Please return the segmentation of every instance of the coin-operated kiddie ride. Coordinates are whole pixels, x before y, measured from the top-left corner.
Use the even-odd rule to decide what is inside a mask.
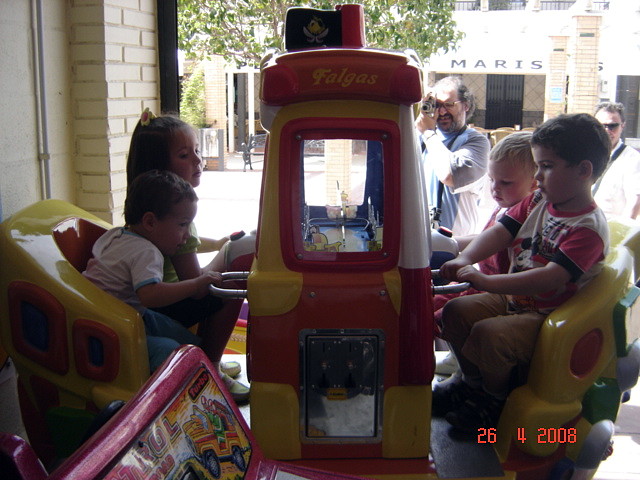
[[[422,74],[414,56],[364,48],[364,13],[360,5],[342,5],[332,11],[289,9],[286,22],[286,53],[265,57],[261,66],[261,121],[268,132],[256,258],[247,284],[250,310],[248,355],[251,384],[251,428],[268,456],[283,459],[336,459],[351,464],[392,459],[427,459],[429,452],[431,381],[433,375],[431,287],[428,216],[412,107],[422,96]],[[384,465],[376,464],[364,473],[384,471]]]
[[[345,4],[332,11],[293,8],[287,12],[285,53],[267,55],[261,65],[261,122],[268,132],[256,255],[248,280],[249,307],[248,362],[251,384],[251,429],[267,456],[309,466],[379,478],[568,478],[573,471],[589,479],[608,448],[622,392],[637,382],[640,347],[633,334],[631,308],[639,292],[633,267],[640,240],[638,228],[619,227],[603,272],[579,294],[549,316],[542,328],[526,383],[512,391],[498,425],[460,443],[444,419],[431,419],[431,385],[433,378],[432,292],[430,261],[432,248],[422,171],[413,124],[412,105],[421,99],[421,72],[414,56],[365,48],[362,6]]]

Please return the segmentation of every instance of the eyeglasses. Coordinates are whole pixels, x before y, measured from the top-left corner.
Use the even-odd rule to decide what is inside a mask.
[[[602,124],[605,129],[611,131],[615,130],[616,129],[620,126],[620,123],[604,123],[606,124]]]
[[[438,110],[443,107],[447,110],[454,108],[456,104],[460,103],[461,101],[448,102],[444,102],[436,101],[436,105],[435,106],[436,110]]]

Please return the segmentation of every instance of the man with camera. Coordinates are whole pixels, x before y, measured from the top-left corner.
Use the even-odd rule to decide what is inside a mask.
[[[414,124],[418,130],[423,148],[423,162],[433,222],[452,230],[454,236],[478,233],[478,203],[489,156],[490,145],[486,136],[472,128],[468,128],[466,122],[475,109],[474,96],[459,77],[450,76],[442,79],[435,84],[431,92],[425,96],[420,113]]]

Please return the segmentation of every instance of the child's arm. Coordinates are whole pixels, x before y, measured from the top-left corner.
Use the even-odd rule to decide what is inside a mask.
[[[220,251],[224,244],[228,242],[230,238],[226,236],[220,239],[213,239],[205,237],[199,237],[200,241],[200,245],[198,248],[198,253],[205,253],[217,251]]]
[[[201,267],[198,259],[196,253],[186,253],[174,256],[171,260],[179,279],[192,279],[207,272],[218,272],[226,270],[225,259],[223,252],[218,252],[207,266]]]
[[[202,274],[203,272],[200,266],[196,253],[192,252],[193,253],[184,253],[171,257],[171,261],[180,280],[185,280],[194,279]]]
[[[502,294],[525,295],[536,295],[545,292],[558,290],[570,280],[571,276],[568,270],[554,262],[549,262],[546,266],[515,273],[487,275],[479,271],[470,265],[464,266],[457,271],[457,280],[461,282],[470,282],[478,290]]]
[[[222,278],[219,272],[208,272],[194,278],[177,282],[164,282],[149,284],[139,288],[136,292],[142,304],[146,307],[151,308],[160,307],[172,304],[189,297],[202,297],[208,293],[208,286],[212,283],[218,285],[222,282]]]
[[[458,245],[460,251],[464,250],[471,242],[471,241],[477,237],[477,234],[471,234],[473,235],[458,236],[454,237]]]
[[[457,272],[460,268],[468,265],[472,265],[508,247],[512,240],[512,236],[509,232],[502,224],[499,223],[478,234],[460,254],[458,257],[442,265],[440,269],[440,276],[445,279],[454,281],[457,280]]]

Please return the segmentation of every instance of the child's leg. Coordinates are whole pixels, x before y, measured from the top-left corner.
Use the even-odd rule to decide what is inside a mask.
[[[220,361],[222,355],[235,326],[240,310],[242,304],[242,300],[227,300],[219,310],[212,314],[205,320],[201,322],[198,327],[198,334],[202,339],[201,347],[214,364]]]
[[[191,344],[199,346],[202,342],[200,338],[175,320],[161,313],[147,309],[143,316],[146,334],[159,337],[166,337],[174,340],[179,344]]]
[[[180,346],[180,344],[174,340],[169,338],[149,335],[146,336],[150,370],[151,374],[159,367],[174,350]]]
[[[505,314],[507,310],[507,301],[504,295],[484,293],[464,296],[450,300],[443,308],[442,319],[443,323],[442,338],[447,341],[458,360],[465,382],[474,387],[479,387],[481,383],[481,373],[476,364],[468,359],[464,353],[463,348],[468,339],[475,324],[485,319]]]
[[[532,357],[540,327],[546,316],[536,312],[522,313],[488,318],[474,324],[462,350],[464,358],[476,365],[481,375],[483,388],[490,394],[497,398],[506,399],[509,392],[509,382],[514,368],[520,365],[528,365]]]
[[[232,378],[221,370],[221,358],[226,345],[236,323],[241,305],[243,300],[229,300],[224,303],[223,307],[204,321],[199,324],[198,332],[202,339],[201,347],[211,360],[213,365],[219,372],[221,377],[225,383],[235,401],[239,404],[246,403],[249,399],[250,392],[249,387]]]
[[[448,301],[461,295],[457,293],[453,293],[451,294],[441,294],[435,295],[433,299],[434,311],[434,331],[435,335],[434,339],[435,351],[444,351],[449,350],[447,343],[441,338],[442,324],[442,309]]]
[[[243,302],[241,299],[221,300],[223,305],[209,312],[212,312],[205,321],[200,323],[198,333],[203,339],[202,348],[213,362],[219,362],[236,323]],[[233,238],[225,244],[214,258],[203,270],[208,271],[226,272],[233,271],[249,271],[251,266],[256,249],[256,240],[255,231],[237,238]],[[225,284],[226,288],[247,288],[233,283]]]
[[[203,340],[192,333],[180,323],[161,313],[151,310],[147,310],[144,315],[145,327],[147,334],[150,363],[152,371],[159,366],[170,353],[181,344],[189,343],[200,346],[210,359],[213,365],[220,373],[236,402],[241,403],[249,400],[249,388],[220,371],[220,359],[227,341],[235,324],[235,319],[231,324],[229,330],[221,332],[220,328],[208,330],[209,327],[220,327],[222,322],[215,323],[215,318],[210,318],[200,323],[199,332],[204,329],[205,336]],[[212,353],[211,345],[216,349]]]
[[[478,376],[475,380],[480,379],[481,391],[476,390],[464,403],[458,403],[457,407],[445,415],[446,420],[458,429],[473,432],[482,427],[496,427],[509,391],[509,383],[513,369],[519,364],[529,363],[534,349],[539,328],[546,316],[533,312],[515,315],[504,312],[472,323],[466,340],[459,349],[461,367],[471,365]],[[467,304],[455,306],[463,309],[457,312],[465,315],[464,307],[479,307]],[[466,315],[473,317],[473,312]],[[467,298],[480,297],[475,295]],[[476,311],[483,311],[481,307]]]
[[[235,300],[225,301],[217,297],[208,295],[200,299],[188,298],[167,306],[155,310],[175,320],[184,327],[188,329],[194,325],[198,324],[198,335],[201,340],[198,344],[213,363],[220,362],[223,351],[235,324],[238,315],[233,313],[234,303],[239,313],[240,306]]]

